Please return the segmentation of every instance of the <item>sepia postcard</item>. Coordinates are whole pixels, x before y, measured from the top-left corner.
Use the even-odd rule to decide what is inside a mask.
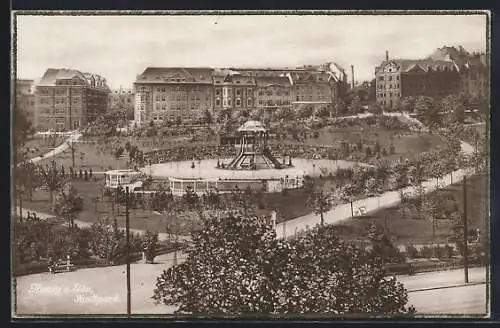
[[[320,319],[451,317],[490,317],[490,13],[486,11],[369,11],[307,11],[89,12],[13,11],[12,16],[11,173],[11,296],[13,319],[92,317],[224,318],[229,317]]]

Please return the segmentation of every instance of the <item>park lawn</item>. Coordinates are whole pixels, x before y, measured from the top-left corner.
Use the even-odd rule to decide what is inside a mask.
[[[95,172],[102,172],[116,168],[123,169],[127,169],[128,153],[125,151],[121,159],[116,160],[112,154],[115,143],[113,139],[108,140],[99,144],[92,140],[87,139],[83,142],[76,143],[77,147],[75,154],[75,167],[79,169],[86,170],[91,169]],[[137,145],[140,150],[144,152],[166,148],[179,147],[189,147],[207,145],[216,145],[215,141],[207,142],[199,142],[193,143],[185,140],[170,142],[165,140],[164,142],[159,136],[157,142],[149,141],[140,142],[132,138],[119,141],[123,147],[128,140],[133,145]],[[69,149],[64,152],[43,160],[39,163],[46,164],[55,160],[58,166],[62,165],[66,168],[72,167],[72,161],[71,152]]]
[[[120,143],[123,147],[127,141],[132,145],[136,145],[141,151],[146,152],[154,150],[177,147],[187,147],[197,145],[216,145],[217,143],[216,137],[212,137],[211,140],[199,140],[195,142],[191,142],[191,135],[182,135],[180,136],[165,136],[143,137],[130,136],[124,137],[111,137],[106,139],[105,144],[112,145]],[[103,144],[103,137],[86,137],[81,140],[92,142],[96,144],[99,143]]]
[[[279,192],[275,193],[264,193],[263,202],[265,206],[265,209],[274,210],[277,212],[277,223],[292,219],[309,214],[311,211],[308,206],[306,206],[308,195],[303,189],[291,189],[286,191],[286,193]]]
[[[412,158],[420,153],[429,151],[445,144],[445,140],[442,136],[435,134],[412,132],[405,130],[390,130],[381,128],[365,129],[354,126],[353,127],[339,128],[326,127],[319,130],[319,134],[318,138],[309,138],[303,142],[299,143],[291,140],[286,140],[282,142],[291,145],[304,145],[320,147],[323,146],[332,146],[336,148],[340,148],[340,142],[345,141],[352,145],[356,145],[358,141],[362,142],[364,148],[369,145],[373,152],[374,143],[378,140],[381,149],[385,148],[388,154],[392,143],[395,148],[395,154],[384,157],[389,160],[394,160],[398,159],[402,156],[406,158]]]
[[[116,168],[125,169],[127,168],[127,163],[128,157],[126,151],[124,156],[117,161],[113,156],[110,151],[102,151],[103,146],[100,146],[96,144],[88,143],[76,143],[75,162],[75,167],[78,169],[87,170],[92,169],[93,172],[101,172]],[[72,166],[72,159],[71,152],[69,149],[61,153],[60,153],[55,156],[41,160],[40,164],[47,164],[52,161],[56,162],[58,166],[62,165],[67,169]]]
[[[318,143],[325,142],[334,143],[339,145],[342,140],[355,145],[360,140],[363,144],[364,148],[369,145],[371,149],[378,139],[381,149],[385,148],[389,154],[392,143],[395,149],[395,154],[386,158],[388,159],[397,159],[401,156],[408,158],[414,157],[417,153],[426,152],[444,144],[444,140],[441,136],[421,133],[395,130],[377,129],[364,130],[355,127],[351,128],[326,129],[322,130],[318,139]]]
[[[39,156],[48,152],[54,149],[56,147],[60,145],[65,141],[67,137],[63,136],[55,136],[55,147],[54,146],[54,136],[46,137],[45,139],[41,136],[37,135],[31,139],[26,142],[24,148],[30,149],[29,157],[34,157]],[[35,148],[38,149],[39,150],[35,150]]]
[[[410,214],[407,210],[404,217],[399,205],[394,207],[383,209],[364,217],[349,219],[342,222],[337,227],[340,236],[347,239],[354,239],[366,237],[368,226],[373,222],[385,229],[386,232],[395,243],[404,245],[418,243],[447,243],[447,237],[452,234],[452,222],[448,221],[439,221],[436,227],[436,237],[433,241],[432,234],[432,224],[430,220],[414,218],[410,218]],[[488,223],[489,217],[486,205],[489,199],[488,188],[489,183],[487,177],[483,176],[474,176],[468,180],[469,182],[467,190],[467,210],[470,229],[479,228],[483,236],[488,234]],[[462,185],[458,184],[449,187],[445,189],[447,193],[451,193],[457,202],[459,208],[463,208],[463,198]]]
[[[91,200],[99,194],[98,182],[79,180],[73,180],[73,185],[83,199],[83,209],[79,214],[77,220],[93,223],[98,222],[100,218],[107,216],[112,216],[112,209],[111,202],[105,198],[97,203],[97,212],[96,210],[96,204]],[[130,228],[137,229],[164,231],[166,217],[164,218],[151,212],[145,211],[141,209],[130,209]],[[33,201],[23,201],[23,207],[29,210],[35,210],[52,214],[48,191],[38,190],[33,194]],[[119,215],[116,216],[119,227],[125,227],[125,210],[123,206],[119,207]],[[115,206],[115,214],[118,212]]]
[[[279,213],[277,219],[278,222],[295,218],[310,213],[310,210],[304,205],[308,197],[302,189],[300,190],[289,190],[285,196],[281,193],[265,193],[263,198],[264,208],[260,209],[258,213],[266,213],[272,209],[276,210]],[[178,218],[162,215],[140,208],[132,208],[130,211],[130,227],[134,229],[158,231],[160,232],[164,231],[167,224],[174,226],[178,224],[181,232],[186,234],[193,228],[193,222],[196,221],[196,214],[187,213]],[[96,205],[93,200],[100,192],[99,186],[100,182],[88,181],[75,179],[72,183],[80,195],[84,200],[83,205],[83,209],[76,218],[81,221],[92,223],[98,222],[101,217],[107,216],[112,217],[113,213],[111,202],[107,197],[97,203],[97,212]],[[44,190],[38,190],[34,192],[32,201],[23,201],[23,208],[42,212],[52,214],[49,193]],[[118,213],[115,205],[115,213],[119,227],[125,227],[125,209],[120,205]]]

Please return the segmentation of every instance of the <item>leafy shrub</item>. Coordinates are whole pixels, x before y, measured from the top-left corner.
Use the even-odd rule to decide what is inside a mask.
[[[442,259],[444,257],[445,253],[445,252],[444,248],[439,245],[437,245],[433,247],[433,256],[436,258]]]
[[[453,247],[447,244],[444,247],[444,251],[443,253],[444,257],[448,258],[452,258],[454,251]]]
[[[417,249],[412,245],[408,245],[406,248],[406,252],[408,257],[411,258],[417,258],[419,257],[419,253]]]
[[[428,247],[429,246],[424,246],[420,251],[421,257],[426,258],[431,258],[433,256],[433,252],[432,248]]]

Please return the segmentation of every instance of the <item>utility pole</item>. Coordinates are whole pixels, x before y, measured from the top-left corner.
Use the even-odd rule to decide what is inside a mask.
[[[19,209],[20,218],[20,222],[24,221],[23,220],[22,205],[22,192],[18,192],[16,193],[19,198],[20,210]]]
[[[283,221],[283,239],[286,239],[286,221],[287,220]]]
[[[175,234],[175,243],[174,260],[174,265],[175,267],[178,263],[178,253],[179,235],[179,225],[177,222],[175,225],[176,229]]]
[[[469,283],[468,274],[468,237],[467,239],[468,233],[467,210],[467,193],[466,186],[467,188],[466,180],[466,176],[464,176],[463,181],[463,212],[464,210],[463,217],[463,249],[464,271],[464,275],[465,283]]]
[[[478,140],[478,136],[476,133],[475,138],[475,149],[474,154],[475,170],[476,175],[478,171]]]
[[[129,189],[127,185],[126,190],[126,199],[125,206],[126,214],[125,212],[126,218],[126,266],[127,300],[127,314],[130,318],[131,314],[131,294],[130,271],[130,254],[129,231],[130,233],[129,224]]]

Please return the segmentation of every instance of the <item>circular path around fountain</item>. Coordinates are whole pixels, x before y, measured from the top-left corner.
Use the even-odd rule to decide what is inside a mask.
[[[314,176],[333,174],[339,168],[344,168],[351,167],[357,164],[356,162],[352,162],[340,160],[317,159],[316,160],[296,158],[292,160],[293,166],[280,169],[240,170],[217,169],[217,159],[211,159],[198,161],[194,161],[194,168],[192,168],[193,161],[181,161],[156,164],[142,168],[141,171],[155,178],[197,179],[245,180],[252,180],[275,179],[301,177],[305,175]],[[232,159],[223,159],[219,162],[228,164]],[[367,166],[367,164],[358,163],[363,166]]]

